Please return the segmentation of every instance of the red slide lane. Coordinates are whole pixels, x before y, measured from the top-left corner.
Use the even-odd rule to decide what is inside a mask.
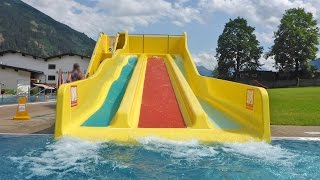
[[[139,128],[186,128],[174,91],[164,62],[162,58],[149,58],[147,63],[146,74],[144,85],[142,101],[140,115]]]

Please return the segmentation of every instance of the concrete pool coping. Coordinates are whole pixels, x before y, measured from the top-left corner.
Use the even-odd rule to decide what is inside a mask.
[[[277,140],[289,140],[304,141],[320,141],[320,137],[272,137],[272,141]]]
[[[0,105],[0,134],[12,134],[16,135],[21,134],[21,135],[30,134],[54,134],[55,112],[55,101],[47,101],[49,102],[28,103],[27,107],[30,115],[33,118],[30,120],[22,121],[12,120],[16,110],[17,105]],[[285,139],[300,140],[307,139],[320,139],[320,126],[299,126],[277,125],[271,125],[271,132],[273,140],[280,139]]]

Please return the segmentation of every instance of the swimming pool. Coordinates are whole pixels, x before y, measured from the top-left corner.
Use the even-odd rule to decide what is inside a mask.
[[[13,95],[11,96],[4,96],[0,95],[0,105],[17,104],[18,100],[20,96]],[[47,97],[43,96],[30,96],[28,97],[28,101],[29,103],[34,102],[44,102],[50,100],[55,100],[56,98],[56,96],[54,95],[47,95]]]
[[[320,176],[320,141],[274,140],[271,145],[266,143],[258,143],[254,142],[242,144],[210,144],[205,145],[201,144],[196,141],[182,142],[169,141],[151,137],[140,139],[138,144],[134,145],[113,143],[111,142],[97,143],[66,137],[54,142],[52,135],[30,135],[26,136],[0,135],[0,152],[1,156],[0,161],[1,166],[0,171],[0,179],[20,179],[24,178],[31,179],[197,179],[318,179]]]

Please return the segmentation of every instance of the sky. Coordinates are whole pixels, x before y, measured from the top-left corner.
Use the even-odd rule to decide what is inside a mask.
[[[189,41],[188,45],[194,59],[198,65],[202,65],[208,69],[212,69],[216,66],[217,62],[214,56],[218,38],[222,32],[226,22],[239,16],[247,19],[249,25],[255,28],[255,33],[260,43],[264,48],[264,52],[267,52],[273,44],[273,32],[276,31],[282,16],[287,9],[300,7],[313,14],[319,23],[320,17],[320,0],[197,0],[179,0],[175,1],[169,0],[23,0],[23,1],[58,21],[63,23],[78,31],[82,32],[96,40],[100,32],[113,35],[120,31],[128,31],[133,34],[180,34],[187,32]],[[272,58],[267,60],[262,57],[260,61],[263,65],[262,69],[267,70],[274,70]]]

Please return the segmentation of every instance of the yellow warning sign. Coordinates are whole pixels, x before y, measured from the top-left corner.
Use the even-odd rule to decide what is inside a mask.
[[[29,120],[31,118],[28,114],[27,107],[26,102],[27,104],[27,97],[23,96],[25,97],[20,97],[18,100],[18,104],[16,112],[16,115],[12,118],[15,120]]]

